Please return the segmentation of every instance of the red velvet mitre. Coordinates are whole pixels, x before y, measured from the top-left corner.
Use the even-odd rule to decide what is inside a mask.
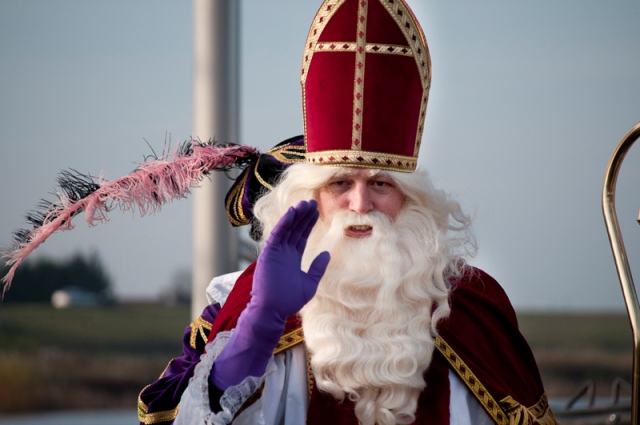
[[[301,77],[307,161],[314,164],[340,166],[375,168],[409,172],[415,170],[422,135],[430,84],[430,58],[423,31],[409,7],[403,0],[325,0],[317,13],[311,26],[305,47]]]

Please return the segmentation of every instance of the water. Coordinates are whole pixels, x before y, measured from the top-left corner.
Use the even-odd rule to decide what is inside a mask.
[[[14,415],[0,416],[0,424],[3,425],[132,425],[139,424],[136,410],[126,409],[128,410],[110,410],[88,411],[69,411],[51,412],[23,415]]]

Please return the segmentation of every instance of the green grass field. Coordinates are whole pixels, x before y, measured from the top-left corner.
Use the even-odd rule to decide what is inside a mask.
[[[191,320],[189,306],[167,307],[163,306],[86,308],[57,310],[45,305],[0,304],[0,413],[61,409],[106,408],[135,408],[138,392],[162,372],[170,359],[181,354],[182,332]],[[536,355],[549,398],[570,396],[587,378],[596,381],[601,394],[608,395],[610,384],[618,375],[630,381],[632,358],[631,330],[625,314],[541,314],[523,313],[518,315],[521,328]]]
[[[159,376],[170,359],[181,354],[181,340],[184,327],[190,323],[190,310],[189,306],[169,307],[159,306],[131,307],[77,308],[58,310],[46,305],[31,305],[5,304],[0,306],[0,406],[0,412],[30,412],[41,410],[97,408],[135,408],[139,391]]]

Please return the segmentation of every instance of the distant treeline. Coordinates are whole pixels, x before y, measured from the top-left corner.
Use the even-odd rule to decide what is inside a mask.
[[[111,280],[96,252],[86,255],[78,253],[65,260],[55,260],[48,258],[43,258],[31,261],[25,261],[17,270],[10,288],[5,294],[3,302],[51,303],[52,294],[58,290],[72,288],[97,294],[102,301],[106,303],[113,301],[112,284]],[[2,277],[8,272],[8,267],[3,264],[1,273]]]

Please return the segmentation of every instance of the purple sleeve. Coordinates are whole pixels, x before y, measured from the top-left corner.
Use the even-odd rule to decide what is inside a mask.
[[[200,317],[185,328],[183,339],[183,354],[179,357],[172,359],[167,367],[158,380],[145,387],[141,392],[138,399],[138,416],[141,424],[172,424],[178,412],[178,406],[182,395],[204,350],[212,324],[220,308],[217,303],[206,307]]]

